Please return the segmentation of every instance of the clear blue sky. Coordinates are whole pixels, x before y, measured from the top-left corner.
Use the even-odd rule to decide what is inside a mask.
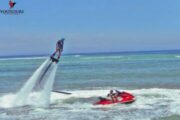
[[[180,49],[180,0],[51,0],[16,0],[17,4],[13,9],[23,9],[25,13],[22,15],[4,15],[0,14],[0,55],[43,54],[50,54],[54,49],[55,43],[60,37],[66,37],[64,53],[87,52],[102,52],[125,51],[157,50]],[[8,0],[0,0],[0,9],[9,9]]]

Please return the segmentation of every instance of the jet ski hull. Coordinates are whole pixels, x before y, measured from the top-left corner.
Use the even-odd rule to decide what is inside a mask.
[[[129,104],[135,101],[136,99],[132,94],[125,92],[121,93],[120,92],[117,96],[117,101],[112,102],[114,101],[111,100],[106,98],[100,98],[100,101],[97,102],[93,105],[106,105],[118,103],[125,104]]]

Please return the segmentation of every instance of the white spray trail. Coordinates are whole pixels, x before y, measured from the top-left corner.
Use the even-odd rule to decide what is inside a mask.
[[[36,83],[42,74],[43,71],[49,63],[50,60],[48,58],[33,74],[21,89],[16,95],[16,96],[12,104],[12,106],[20,106],[25,104],[28,97]]]
[[[46,107],[48,107],[50,103],[50,97],[54,81],[55,77],[55,75],[57,68],[57,64],[55,63],[53,63],[50,69],[50,71],[47,77],[46,82],[44,85],[44,87],[42,91],[40,96],[42,100],[41,101],[41,106]]]

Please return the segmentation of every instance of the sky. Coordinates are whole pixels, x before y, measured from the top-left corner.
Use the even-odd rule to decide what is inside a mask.
[[[180,49],[180,0],[51,0],[13,0],[17,3],[12,10],[24,10],[24,14],[18,15],[6,15],[0,14],[0,56],[23,55],[27,55],[50,54],[54,51],[56,42],[59,38],[65,37],[64,53],[79,53],[110,52],[133,51],[169,50]],[[9,0],[0,0],[0,10],[9,9],[8,4]]]

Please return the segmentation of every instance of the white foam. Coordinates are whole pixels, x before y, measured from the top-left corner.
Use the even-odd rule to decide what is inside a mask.
[[[84,57],[83,59],[89,60],[100,59],[120,59],[124,57],[122,56],[94,56],[90,57]]]
[[[44,69],[49,63],[50,62],[48,58],[34,73],[25,84],[16,95],[16,97],[14,101],[12,106],[20,106],[26,104],[26,101],[29,95],[36,83],[40,77]]]
[[[178,114],[180,114],[180,100],[179,102],[180,96],[180,90],[178,89],[163,89],[154,88],[150,89],[146,89],[130,90],[126,90],[124,91],[128,91],[136,96],[136,102],[134,102],[131,106],[131,108],[136,108],[141,109],[139,108],[146,109],[152,109],[157,105],[166,105],[171,106],[169,107],[173,109],[171,109],[170,112]],[[65,95],[57,93],[53,93],[51,99],[51,101],[60,101],[73,98],[84,98],[97,97],[101,96],[105,97],[109,90],[84,90],[80,91],[69,91],[72,92],[72,95]],[[94,103],[88,103],[92,105]]]
[[[179,58],[180,58],[180,55],[178,55],[174,57]]]
[[[0,107],[14,107],[28,105],[35,105],[47,107],[50,103],[50,96],[52,89],[52,88],[54,81],[55,76],[57,67],[57,64],[53,62],[50,61],[50,59],[47,59],[33,74],[27,81],[23,87],[20,90],[17,94],[10,95],[6,95],[0,98]],[[39,83],[38,89],[39,87],[40,91],[32,93],[34,87],[38,86],[36,84]],[[44,83],[43,86],[40,87],[40,85],[41,83]],[[48,70],[47,72],[46,70],[48,66]],[[46,71],[45,75],[44,74],[45,70]],[[44,76],[43,78],[42,75],[44,75]],[[42,82],[40,83],[38,82]]]
[[[24,57],[10,58],[0,58],[0,61],[4,61],[7,60],[5,61],[10,60],[28,60],[41,59],[47,59],[47,57],[45,56],[43,57]]]
[[[49,70],[49,76],[48,74],[47,78],[45,78],[46,83],[45,84],[43,87],[43,89],[41,93],[41,97],[43,99],[39,101],[42,101],[41,104],[43,107],[48,107],[50,103],[50,97],[54,81],[55,77],[55,75],[57,68],[57,64],[55,63],[54,62]]]
[[[80,57],[82,55],[72,55],[75,57]]]
[[[12,107],[12,104],[14,100],[16,95],[14,94],[6,94],[8,95],[1,96],[0,99],[0,107],[3,108],[7,108]]]
[[[94,106],[93,103],[95,101],[91,101],[91,99],[88,99],[90,100],[85,102],[77,100],[82,98],[86,99],[93,97],[98,97],[100,96],[105,97],[109,90],[87,90],[67,91],[73,93],[69,95],[68,95],[52,92],[50,103],[57,106],[61,108],[61,107],[68,108],[75,112],[78,112],[83,110],[87,110],[92,111],[92,108],[105,108],[109,109],[113,107],[117,110],[124,110],[128,111],[135,110],[138,112],[133,112],[134,117],[135,116],[134,120],[139,120],[144,117],[144,119],[149,119],[158,116],[163,116],[167,114],[163,113],[166,111],[168,116],[170,114],[176,114],[180,115],[180,100],[179,102],[180,96],[180,90],[178,89],[163,89],[154,88],[150,89],[145,89],[127,90],[123,90],[129,92],[136,96],[136,102],[133,103],[129,105],[125,105],[119,104],[108,106]],[[41,104],[42,100],[41,96],[41,92],[37,93],[31,93],[29,97],[28,98],[27,104],[29,105],[38,106]],[[13,99],[15,95],[11,94],[9,94],[4,96],[0,97],[0,107],[10,107],[10,105],[9,105]],[[70,100],[71,100],[72,98],[73,103],[64,102]],[[149,115],[147,117],[147,112],[143,113],[140,113],[145,111],[147,110]],[[120,119],[124,118],[121,115],[119,119]]]

